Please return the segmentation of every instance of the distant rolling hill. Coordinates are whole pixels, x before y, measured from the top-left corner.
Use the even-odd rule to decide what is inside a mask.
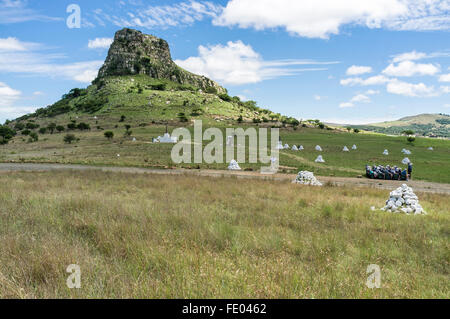
[[[450,115],[444,114],[440,114],[423,114],[405,117],[395,121],[389,121],[380,123],[376,123],[364,125],[352,125],[351,127],[382,133],[395,135],[400,134],[407,130],[413,130],[417,136],[442,137],[450,138]]]

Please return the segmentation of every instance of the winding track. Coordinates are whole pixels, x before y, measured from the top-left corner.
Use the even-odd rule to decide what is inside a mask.
[[[227,177],[283,181],[290,182],[295,179],[295,175],[291,174],[282,174],[264,175],[257,172],[235,171],[183,169],[156,169],[129,167],[112,167],[90,166],[70,164],[48,164],[26,163],[0,163],[0,173],[7,173],[23,171],[39,172],[44,171],[63,171],[72,170],[81,171],[96,170],[106,172],[117,172],[122,173],[145,174],[172,175],[188,175],[212,177],[220,178]],[[338,186],[346,186],[369,187],[392,190],[405,183],[401,181],[372,180],[364,178],[330,177],[317,177],[323,183],[331,183]],[[411,180],[406,183],[417,192],[424,192],[450,195],[450,184],[437,183]]]

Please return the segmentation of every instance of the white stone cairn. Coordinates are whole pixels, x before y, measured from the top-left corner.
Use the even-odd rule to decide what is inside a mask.
[[[402,212],[409,215],[411,214],[418,215],[422,214],[426,214],[422,207],[419,203],[418,197],[414,193],[412,188],[407,186],[406,184],[402,184],[402,186],[391,192],[389,198],[386,202],[386,206],[380,209],[383,211],[397,213]]]
[[[171,137],[169,133],[165,133],[162,137],[160,136],[159,136],[155,139],[153,139],[153,142],[166,143],[171,143],[175,144],[178,141],[176,137]]]
[[[318,151],[322,151],[322,150],[321,146],[317,145],[316,144],[315,150]]]
[[[404,148],[403,150],[402,148],[402,153],[406,155],[411,155],[412,154],[410,150]]]
[[[234,159],[232,160],[231,161],[228,167],[228,170],[241,170],[241,169],[238,163]]]
[[[429,147],[428,149],[429,151],[433,151],[434,150],[433,147]]]
[[[389,153],[387,149],[385,149],[383,153],[383,155],[389,155]]]
[[[411,162],[409,158],[407,157],[406,157],[402,160],[402,164],[406,165],[410,163]]]
[[[289,145],[287,144],[285,144],[284,147],[284,149],[290,149]]]
[[[344,146],[343,150],[341,151],[348,152],[349,152],[349,150],[347,146]]]
[[[281,141],[278,141],[277,148],[279,150],[285,149],[284,148]]]
[[[302,146],[301,144],[298,148],[298,150],[304,150],[303,144]]]
[[[356,150],[357,148],[358,147],[354,144],[352,147],[352,150]]]
[[[318,186],[322,186],[322,183],[318,181],[312,172],[306,171],[300,171],[293,182],[294,183],[306,185]]]
[[[298,149],[296,145],[293,145],[291,149],[291,150],[296,151],[298,151]]]
[[[316,159],[315,162],[318,163],[325,163],[325,161],[322,156],[323,155],[319,155]]]

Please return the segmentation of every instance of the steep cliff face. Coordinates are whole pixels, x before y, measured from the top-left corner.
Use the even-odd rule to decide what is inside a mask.
[[[219,93],[226,93],[226,90],[215,82],[203,76],[196,75],[184,70],[175,64],[172,60],[168,43],[164,40],[151,35],[146,35],[139,31],[126,28],[116,32],[113,43],[110,48],[104,64],[99,71],[97,80],[109,76],[131,75],[144,74],[157,79],[167,79],[181,84],[194,86],[204,90],[209,88],[213,88]]]

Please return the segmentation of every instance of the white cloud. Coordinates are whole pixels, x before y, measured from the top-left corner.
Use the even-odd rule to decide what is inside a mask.
[[[107,12],[97,8],[91,15],[97,24],[104,25],[106,21],[112,23],[117,26],[124,27],[137,27],[151,29],[157,27],[165,28],[170,27],[191,25],[197,21],[202,21],[205,17],[214,18],[223,10],[221,6],[208,1],[197,1],[181,2],[176,4],[170,5],[149,6],[140,1],[134,1],[128,4],[138,8],[126,11],[124,16],[117,12]],[[124,8],[119,9],[123,12]]]
[[[377,85],[381,85],[393,80],[382,75],[377,75],[364,79],[363,79],[359,77],[355,77],[351,78],[341,79],[340,84],[344,86],[350,86],[359,85],[364,86]]]
[[[387,84],[386,90],[390,93],[395,94],[412,97],[429,97],[438,95],[433,86],[428,86],[423,83],[414,84],[401,81],[395,79]]]
[[[380,93],[380,91],[376,90],[368,89],[370,90],[367,90],[365,94],[370,95],[375,95]]]
[[[444,74],[439,77],[439,81],[442,82],[450,82],[450,73],[448,74]]]
[[[359,66],[353,65],[347,69],[346,74],[351,76],[364,74],[366,73],[370,73],[372,72],[372,68],[369,66]]]
[[[442,86],[440,87],[442,92],[448,94],[446,93],[450,93],[450,86]]]
[[[350,103],[370,103],[371,101],[371,100],[367,95],[361,94],[356,94],[350,101]]]
[[[232,26],[236,25],[242,28],[252,28],[259,30],[278,28],[284,28],[290,33],[300,36],[314,38],[327,38],[333,34],[338,34],[340,28],[344,25],[361,25],[371,28],[385,28],[397,30],[450,30],[450,4],[448,0],[439,1],[435,0],[382,0],[372,1],[350,0],[319,0],[311,1],[279,0],[275,1],[267,0],[259,0],[256,6],[254,0],[230,0],[220,15],[213,20],[213,24],[223,26]]]
[[[48,77],[69,79],[84,83],[89,83],[94,79],[99,69],[103,62],[98,60],[92,61],[65,63],[55,63],[65,57],[59,54],[41,53],[34,48],[42,47],[38,44],[34,43],[30,44],[16,39],[13,41],[6,39],[0,39],[0,43],[7,44],[3,46],[3,50],[0,50],[0,72],[5,73],[15,73],[44,76]]]
[[[0,108],[7,107],[11,106],[13,103],[21,97],[21,92],[17,90],[13,89],[6,84],[2,82],[0,82]]]
[[[109,48],[113,41],[113,38],[97,38],[93,40],[89,40],[88,44],[88,48],[93,49],[104,49]]]
[[[322,99],[323,98],[319,95],[314,95],[314,99],[318,101]]]
[[[449,108],[450,108],[450,104],[444,104],[444,107]]]
[[[57,17],[51,17],[40,14],[34,10],[27,7],[27,0],[0,0],[0,24],[9,24],[30,21],[60,21],[64,19]]]
[[[391,63],[386,69],[381,72],[389,76],[406,77],[416,76],[429,75],[434,75],[440,71],[440,67],[436,65],[432,64],[418,64],[414,62],[410,61],[402,61],[396,65]]]
[[[345,108],[354,107],[354,104],[350,102],[342,102],[344,103],[340,103],[339,106],[341,108]]]
[[[247,45],[240,41],[233,42],[229,41],[226,45],[198,46],[199,56],[194,57],[190,57],[184,60],[175,60],[175,63],[191,72],[209,77],[222,83],[236,85],[248,83],[256,83],[268,79],[284,76],[294,75],[300,72],[307,71],[313,71],[328,70],[325,68],[292,68],[292,66],[299,65],[326,64],[335,63],[337,62],[318,62],[307,60],[288,60],[266,61],[249,45]]]
[[[396,55],[393,56],[392,62],[396,63],[406,61],[411,61],[423,59],[427,57],[427,54],[421,52],[411,51],[413,52],[408,52]]]

